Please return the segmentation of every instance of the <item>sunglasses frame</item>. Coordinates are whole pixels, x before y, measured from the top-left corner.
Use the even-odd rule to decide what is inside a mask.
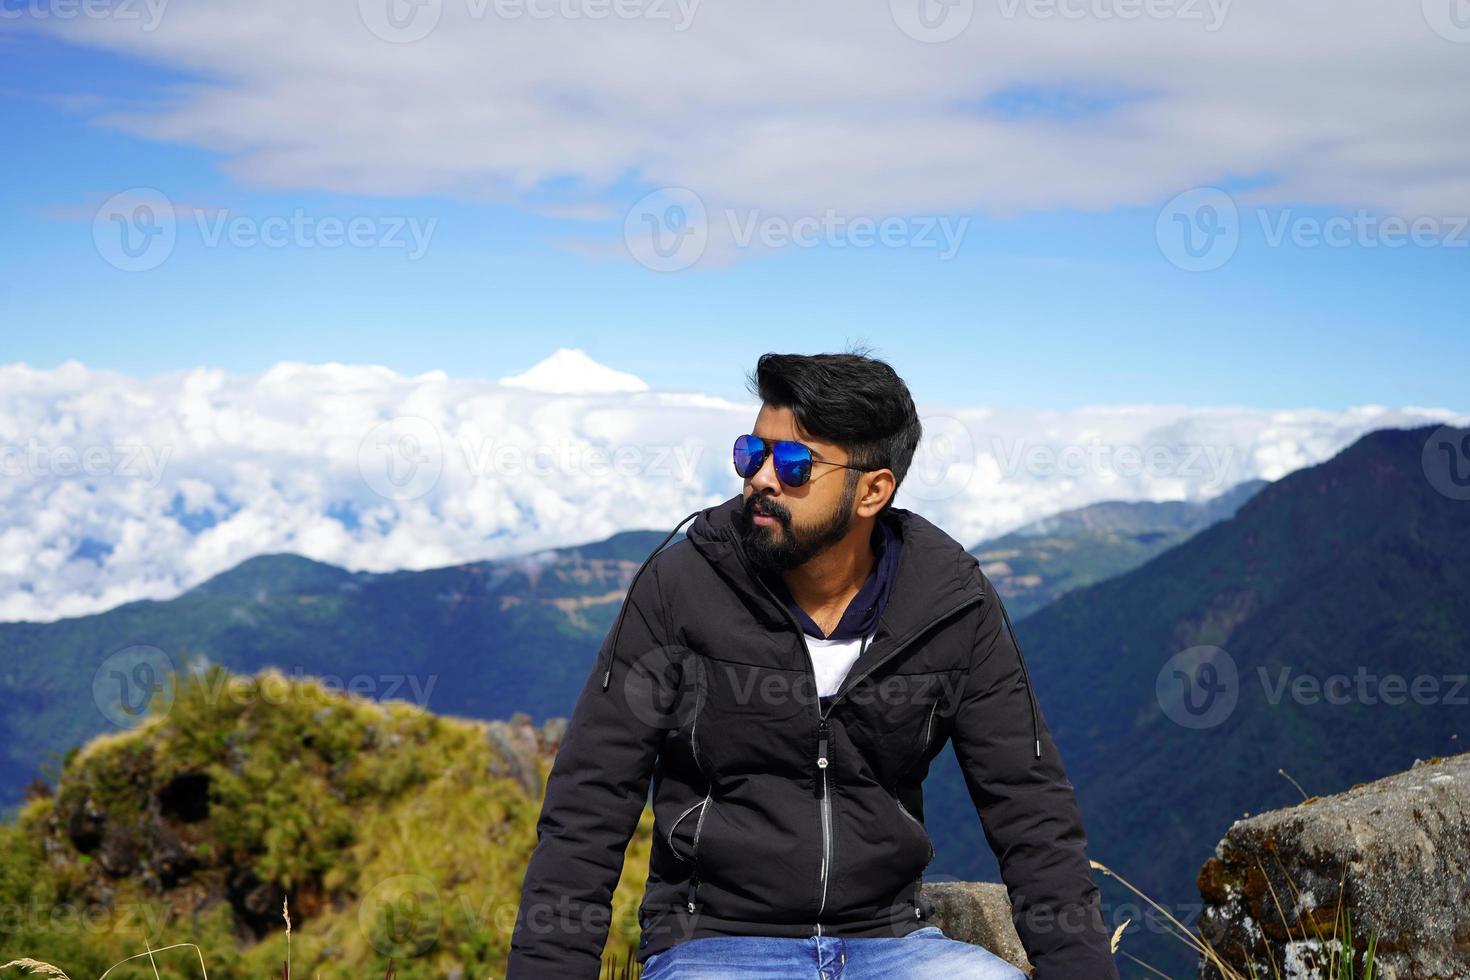
[[[780,440],[766,439],[750,433],[738,435],[732,448],[732,463],[736,462],[734,456],[742,451],[740,447],[742,439],[756,440],[762,444],[759,462],[748,475],[742,472],[739,465],[735,463],[736,473],[744,479],[752,479],[765,464],[766,459],[776,457],[778,446],[794,446],[806,454],[806,460],[796,460],[794,465],[804,466],[804,476],[798,482],[790,482],[781,471],[784,464],[774,460],[773,465],[778,480],[786,487],[793,488],[803,486],[811,480],[810,466],[814,463],[823,463],[864,472],[872,472],[872,470],[850,464],[845,464],[820,458],[805,444],[795,440]]]

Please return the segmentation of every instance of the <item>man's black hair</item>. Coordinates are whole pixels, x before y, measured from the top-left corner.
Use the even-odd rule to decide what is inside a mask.
[[[895,491],[882,510],[891,507],[920,441],[922,427],[907,385],[887,362],[867,356],[869,348],[859,347],[846,352],[809,355],[766,353],[759,358],[756,368],[747,377],[748,389],[767,405],[792,409],[800,429],[814,437],[839,445],[848,453],[850,464],[867,469],[889,468],[895,476]],[[848,487],[855,486],[859,473],[848,469]]]

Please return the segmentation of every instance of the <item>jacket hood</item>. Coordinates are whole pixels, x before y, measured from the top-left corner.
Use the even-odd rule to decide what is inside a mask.
[[[888,521],[903,542],[895,576],[874,637],[874,646],[887,638],[901,641],[928,625],[937,611],[950,608],[971,597],[999,604],[1021,665],[1030,700],[1036,756],[1041,757],[1036,704],[1021,650],[1000,597],[989,591],[978,562],[955,539],[921,515],[903,508],[891,507],[878,519]],[[631,595],[639,577],[675,534],[692,520],[685,538],[731,587],[769,608],[777,605],[765,587],[757,580],[746,560],[735,520],[744,507],[744,493],[738,493],[722,502],[693,512],[680,520],[642,562],[629,584],[627,594]],[[612,642],[606,645],[607,660],[601,690],[607,691],[616,657],[617,639],[628,604],[625,597],[614,628]],[[790,614],[782,607],[771,612],[778,622]]]

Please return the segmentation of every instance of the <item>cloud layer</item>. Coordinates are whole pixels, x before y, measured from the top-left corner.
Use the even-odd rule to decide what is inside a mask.
[[[221,151],[230,172],[249,185],[398,196],[431,193],[516,203],[548,214],[605,215],[620,222],[630,203],[651,187],[688,187],[710,208],[756,209],[773,215],[896,215],[1155,206],[1185,189],[1231,181],[1254,183],[1247,200],[1364,206],[1403,216],[1470,214],[1470,103],[1462,97],[1470,70],[1470,33],[1449,16],[1455,0],[1305,0],[905,0],[857,5],[824,0],[703,3],[698,0],[372,0],[330,4],[245,0],[143,5],[133,15],[36,22],[71,40],[134,56],[197,77],[150,102],[100,111],[96,118],[135,133]]]
[[[256,554],[289,551],[356,570],[421,569],[599,539],[621,530],[670,527],[689,512],[740,491],[728,447],[754,420],[756,408],[690,392],[642,390],[632,375],[613,374],[578,351],[558,351],[549,360],[580,372],[526,371],[510,377],[516,384],[452,378],[438,371],[410,377],[369,365],[281,363],[263,374],[243,377],[205,368],[141,379],[69,362],[51,371],[15,364],[0,368],[0,620],[50,620],[95,612],[135,599],[170,597]],[[1368,430],[1449,420],[1449,411],[1363,407],[1344,412],[1124,406],[1045,412],[921,405],[927,435],[897,501],[935,521],[967,545],[1059,510],[1105,499],[1180,499],[1210,496],[1243,479],[1279,476],[1328,457]],[[563,390],[581,377],[584,391],[551,392],[535,379],[553,375]]]

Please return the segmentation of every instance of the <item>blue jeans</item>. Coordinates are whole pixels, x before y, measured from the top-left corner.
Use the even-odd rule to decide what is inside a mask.
[[[826,936],[801,938],[741,937],[706,937],[686,940],[648,958],[643,965],[642,980],[1025,980],[1025,973],[983,948],[946,937],[938,926],[928,926],[902,937],[847,939]]]

